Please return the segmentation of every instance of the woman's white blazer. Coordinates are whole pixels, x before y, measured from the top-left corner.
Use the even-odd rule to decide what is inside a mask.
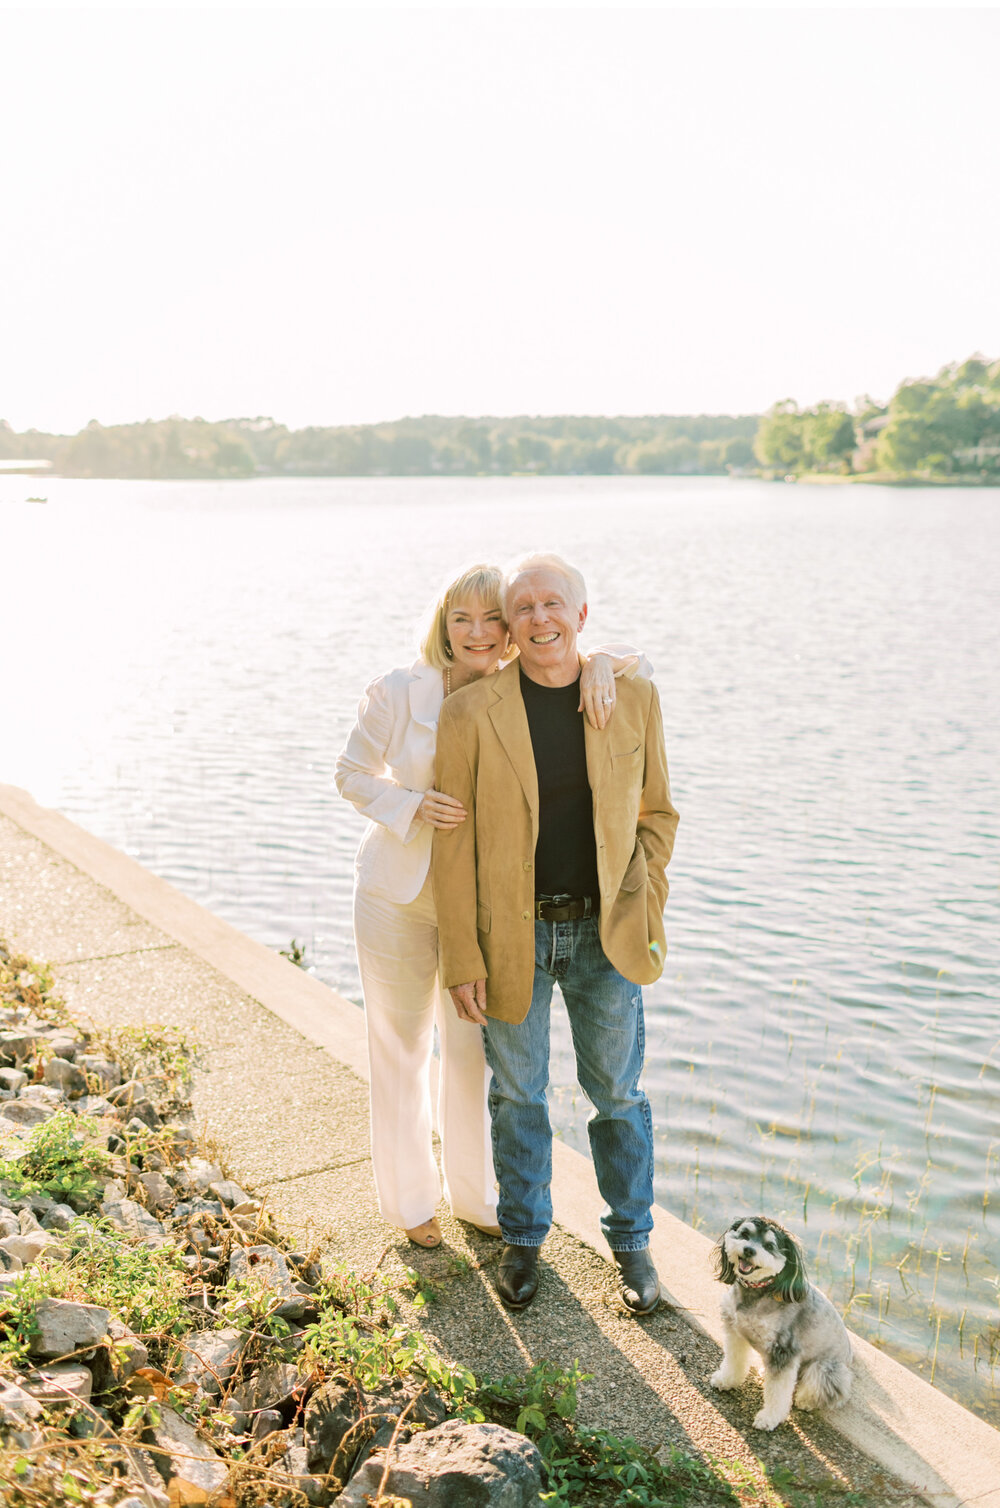
[[[442,672],[417,659],[411,667],[395,669],[369,682],[359,705],[357,721],[335,766],[337,790],[370,820],[356,857],[356,884],[359,889],[400,904],[411,903],[420,893],[429,869],[433,828],[415,815],[427,790],[433,788],[436,733],[443,700]]]

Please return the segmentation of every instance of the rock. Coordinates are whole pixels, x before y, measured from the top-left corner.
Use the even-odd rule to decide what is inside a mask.
[[[268,1408],[260,1411],[255,1417],[251,1431],[251,1438],[257,1442],[278,1431],[283,1427],[282,1415],[277,1410]]]
[[[141,1133],[143,1126],[157,1131],[162,1123],[151,1101],[147,1099],[143,1099],[134,1103],[131,1107],[131,1117],[127,1124],[133,1135]]]
[[[291,1480],[291,1484],[295,1493],[303,1495],[308,1503],[314,1505],[323,1505],[331,1503],[331,1496],[323,1478],[309,1473],[307,1466],[306,1451],[303,1446],[293,1445],[287,1450],[278,1463]],[[295,1500],[301,1502],[301,1496]]]
[[[9,1235],[20,1234],[20,1225],[17,1215],[11,1210],[4,1208],[0,1208],[0,1240]]]
[[[0,1086],[12,1093],[17,1093],[28,1081],[28,1076],[23,1071],[12,1068],[0,1068]]]
[[[16,1124],[8,1119],[4,1113],[9,1106],[5,1103],[0,1109],[0,1155],[6,1158],[23,1155],[27,1148],[28,1131],[22,1122]]]
[[[65,1026],[60,1028],[56,1028],[48,1033],[48,1042],[53,1053],[72,1062],[86,1046],[88,1039],[86,1035],[75,1028]]]
[[[30,1373],[24,1383],[24,1389],[45,1408],[59,1407],[78,1402],[89,1402],[92,1389],[92,1376],[88,1367],[76,1362],[58,1362]]]
[[[147,1098],[146,1089],[142,1081],[132,1079],[108,1089],[105,1096],[122,1111],[130,1112],[132,1106],[136,1101]]]
[[[138,1202],[126,1198],[102,1203],[102,1211],[106,1219],[119,1230],[137,1238],[145,1245],[159,1245],[165,1237],[165,1227],[158,1221]]]
[[[106,1308],[45,1297],[39,1304],[36,1311],[36,1333],[31,1337],[30,1350],[32,1355],[44,1357],[56,1357],[97,1345],[108,1333],[110,1314]]]
[[[24,1270],[24,1262],[16,1253],[6,1250],[4,1244],[0,1240],[0,1277],[17,1274]]]
[[[281,1301],[274,1312],[284,1317],[293,1318],[301,1315],[305,1306],[305,1300],[294,1288],[284,1256],[278,1249],[267,1245],[256,1245],[248,1248],[236,1247],[230,1257],[229,1271],[231,1279],[255,1281]]]
[[[224,1181],[223,1171],[216,1165],[200,1157],[194,1157],[188,1160],[187,1169],[196,1188],[203,1193],[208,1191],[212,1183]]]
[[[66,1232],[78,1217],[75,1211],[67,1204],[57,1203],[43,1215],[41,1223],[43,1230]]]
[[[96,1083],[99,1092],[102,1096],[109,1090],[120,1086],[122,1081],[121,1070],[118,1064],[101,1056],[92,1054],[77,1054],[75,1061],[88,1077],[88,1081]]]
[[[108,1337],[104,1345],[98,1348],[94,1360],[90,1364],[96,1393],[102,1393],[113,1387],[119,1387],[148,1362],[148,1348],[121,1321],[111,1318],[108,1329]]]
[[[179,1347],[180,1355],[173,1378],[177,1384],[194,1383],[199,1390],[211,1396],[218,1396],[235,1372],[246,1341],[246,1334],[233,1328],[211,1331],[193,1331],[180,1338]]]
[[[383,1492],[410,1500],[411,1508],[508,1508],[536,1508],[541,1503],[542,1467],[539,1450],[524,1437],[495,1424],[472,1424],[450,1419],[432,1429],[414,1434],[405,1444],[395,1446]],[[334,1499],[335,1508],[367,1508],[378,1492],[387,1463],[380,1454],[369,1458],[352,1478],[346,1489]]]
[[[248,1236],[252,1238],[260,1238],[261,1232],[258,1214],[246,1215],[240,1215],[232,1214],[232,1218],[235,1225]]]
[[[163,1407],[159,1424],[151,1429],[151,1434],[156,1448],[151,1451],[155,1464],[166,1482],[171,1508],[185,1508],[189,1505],[207,1504],[211,1500],[214,1508],[231,1508],[236,1499],[227,1491],[228,1469],[188,1422],[172,1409]]]
[[[141,1504],[141,1508],[170,1508],[170,1500],[164,1486],[164,1481],[153,1460],[152,1453],[141,1447],[129,1446],[123,1458],[127,1472],[127,1482],[122,1484],[135,1494],[125,1501]],[[120,1502],[116,1508],[125,1508]]]
[[[30,1205],[20,1209],[18,1213],[19,1234],[26,1235],[34,1231],[41,1231],[42,1227]]]
[[[0,1378],[0,1426],[17,1429],[27,1426],[41,1414],[42,1406],[33,1395],[17,1384],[7,1379]]]
[[[13,1201],[13,1207],[19,1210],[29,1209],[35,1214],[40,1217],[53,1207],[55,1200],[47,1195],[40,1193],[33,1193]]]
[[[108,1334],[114,1347],[123,1358],[127,1358],[127,1375],[131,1375],[135,1370],[146,1365],[148,1358],[148,1351],[144,1344],[134,1332],[120,1320],[113,1317],[109,1323]]]
[[[188,1227],[185,1233],[189,1244],[199,1252],[206,1251],[211,1243],[210,1238],[200,1225],[195,1224]]]
[[[24,1026],[18,1029],[0,1031],[0,1058],[11,1061],[15,1066],[32,1055],[42,1029],[38,1027],[33,1030]]]
[[[408,1439],[414,1427],[425,1428],[440,1424],[448,1418],[449,1410],[444,1400],[432,1388],[422,1392],[414,1379],[383,1378],[364,1392],[365,1423],[352,1439],[355,1455],[353,1470],[357,1471],[374,1449],[387,1447],[392,1440],[403,1411],[408,1410],[398,1437],[401,1442]]]
[[[7,1236],[0,1240],[0,1250],[17,1259],[25,1266],[35,1262],[47,1246],[54,1243],[53,1238],[45,1231],[39,1230],[31,1233]]]
[[[247,1202],[250,1198],[243,1189],[232,1180],[219,1180],[211,1184],[208,1191],[226,1206],[231,1207]]]
[[[139,1177],[138,1182],[145,1191],[150,1207],[159,1212],[166,1211],[174,1205],[176,1197],[173,1189],[161,1173],[155,1171],[145,1172]]]
[[[64,1108],[66,1097],[60,1088],[47,1084],[31,1083],[19,1091],[18,1102],[42,1106],[53,1111]]]
[[[54,1111],[54,1107],[32,1103],[22,1098],[3,1105],[3,1119],[15,1126],[34,1126],[50,1119]]]
[[[69,1245],[58,1241],[55,1237],[50,1236],[35,1258],[37,1264],[45,1266],[55,1263],[64,1263],[69,1261],[72,1253]]]
[[[219,1200],[210,1200],[199,1196],[187,1202],[186,1212],[211,1214],[216,1219],[222,1219],[224,1207]]]
[[[250,1198],[248,1198],[233,1206],[230,1212],[235,1217],[248,1217],[257,1215],[260,1211],[261,1207],[260,1201]]]
[[[329,1470],[348,1431],[352,1429],[365,1410],[364,1397],[359,1387],[341,1378],[333,1378],[314,1393],[307,1406],[304,1421],[304,1433],[308,1469],[325,1473]],[[359,1437],[358,1446],[363,1443]]]
[[[46,1063],[44,1071],[45,1083],[61,1091],[70,1099],[76,1099],[88,1092],[88,1086],[85,1073],[76,1064],[61,1056],[54,1056]]]
[[[104,1118],[116,1116],[117,1112],[114,1106],[102,1095],[87,1094],[73,1102],[72,1107],[77,1115],[99,1118]]]
[[[289,1363],[274,1362],[263,1365],[251,1376],[235,1388],[230,1396],[230,1405],[233,1410],[243,1414],[253,1414],[278,1407],[288,1401],[304,1381],[296,1366]]]

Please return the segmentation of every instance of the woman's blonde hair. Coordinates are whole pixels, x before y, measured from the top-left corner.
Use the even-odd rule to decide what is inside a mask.
[[[466,568],[440,591],[428,613],[420,644],[420,655],[427,664],[438,669],[445,669],[452,657],[448,652],[447,615],[453,604],[472,598],[478,599],[487,610],[498,609],[506,621],[503,600],[504,573],[498,568],[482,564],[475,564]]]

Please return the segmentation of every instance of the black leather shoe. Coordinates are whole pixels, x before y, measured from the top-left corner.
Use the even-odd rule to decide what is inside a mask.
[[[537,1262],[540,1248],[536,1246],[507,1245],[503,1246],[496,1283],[497,1291],[505,1306],[514,1310],[524,1309],[530,1304],[536,1292],[538,1284]]]
[[[617,1272],[617,1285],[619,1294],[628,1309],[636,1315],[645,1315],[654,1311],[660,1302],[660,1286],[658,1276],[648,1248],[637,1251],[617,1251],[612,1253]]]

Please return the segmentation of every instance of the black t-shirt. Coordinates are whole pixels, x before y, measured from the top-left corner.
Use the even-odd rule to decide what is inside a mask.
[[[539,831],[535,854],[535,895],[599,896],[592,795],[587,770],[583,714],[578,711],[580,693],[578,680],[565,687],[546,687],[530,679],[521,668],[520,683],[530,731],[539,791]]]

